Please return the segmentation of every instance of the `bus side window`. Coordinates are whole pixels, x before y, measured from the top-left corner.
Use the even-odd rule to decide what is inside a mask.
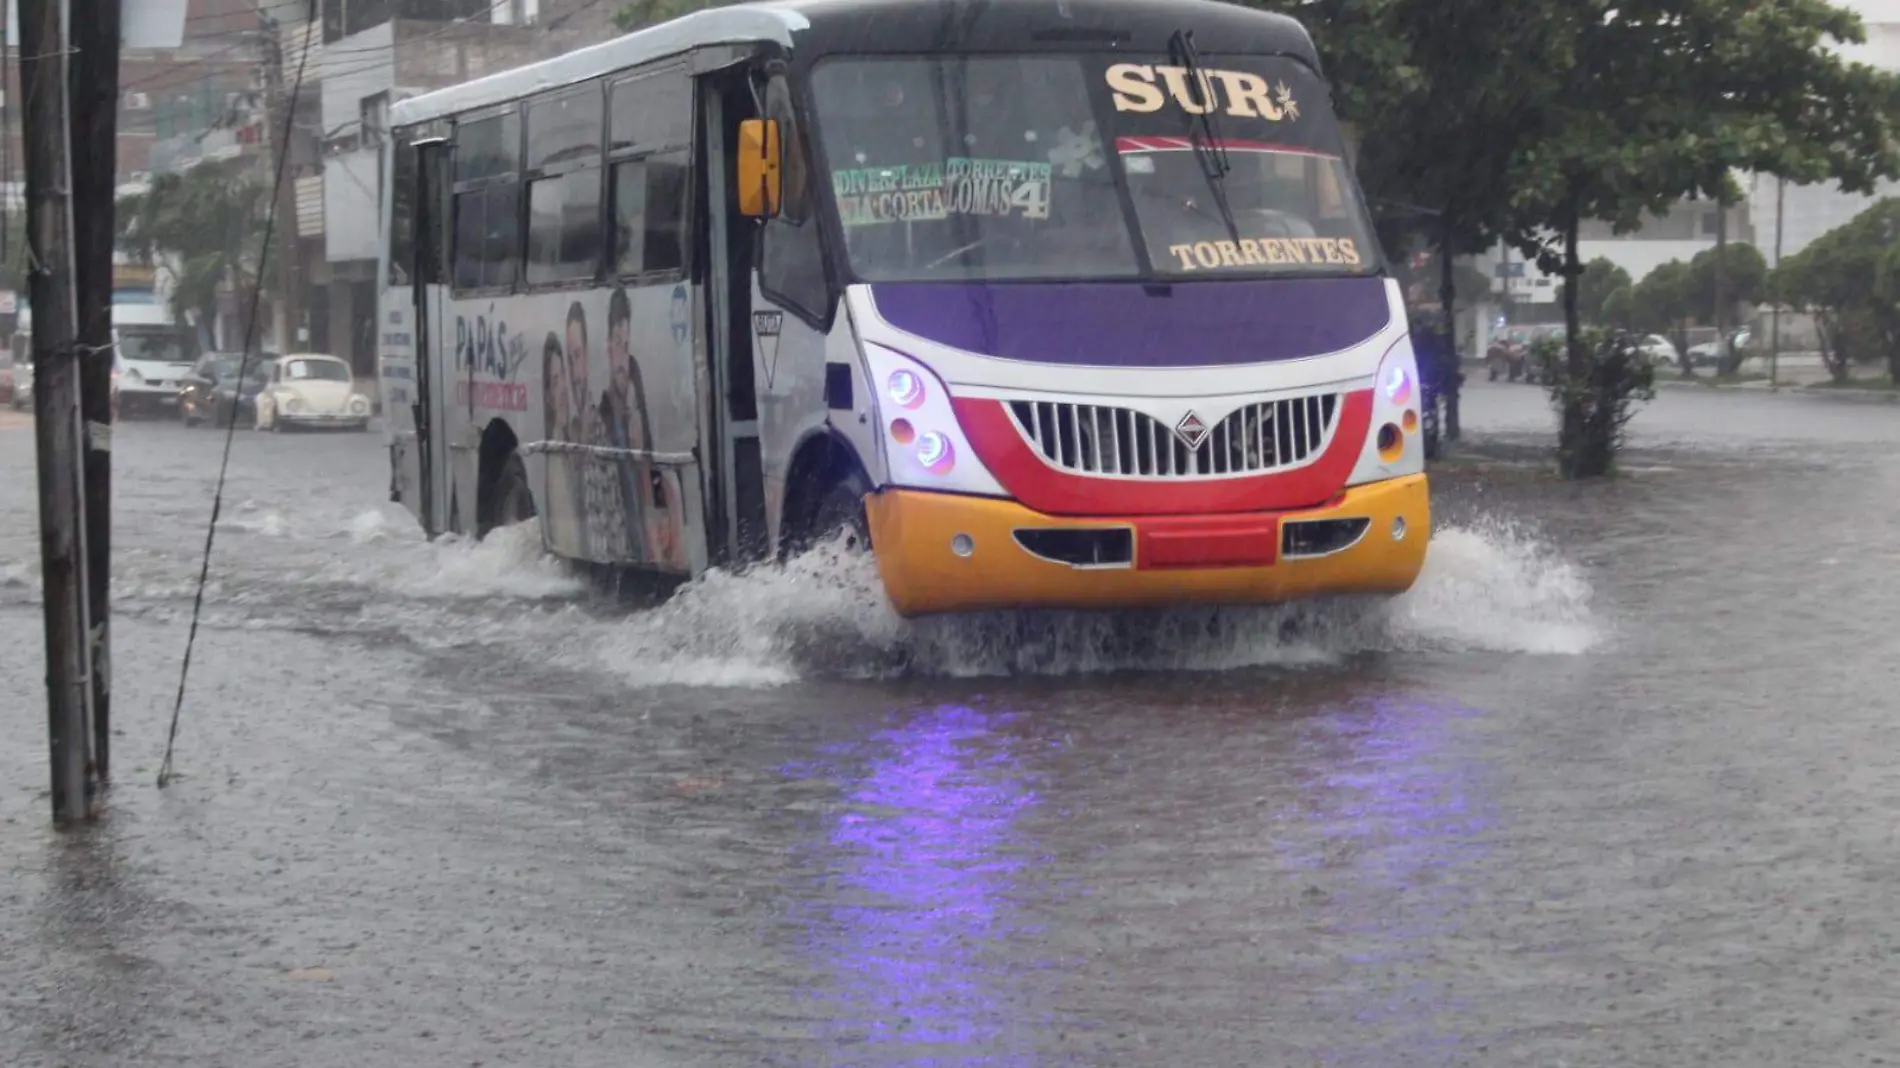
[[[520,141],[518,112],[511,110],[483,118],[459,122],[455,135],[453,174],[453,282],[457,290],[510,288],[515,284],[519,264],[520,196],[518,177]]]
[[[612,223],[611,272],[620,277],[673,273],[685,268],[693,121],[691,77],[684,67],[674,66],[623,81],[612,88],[609,109]]]
[[[388,285],[399,286],[409,284],[414,252],[414,208],[417,156],[413,143],[415,137],[413,128],[402,128],[394,132],[393,165],[387,179],[389,184],[384,194],[391,205],[388,240]]]
[[[766,89],[766,115],[780,124],[782,152],[781,212],[765,224],[760,269],[760,288],[775,299],[820,320],[828,318],[829,298],[820,233],[810,209],[810,172],[808,148],[793,107],[789,88],[783,76],[774,76]]]

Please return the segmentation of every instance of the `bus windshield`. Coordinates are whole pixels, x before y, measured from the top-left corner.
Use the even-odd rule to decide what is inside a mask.
[[[1346,165],[1324,82],[1299,63],[1280,57],[1205,56],[1192,70],[1156,56],[921,56],[832,59],[819,64],[811,80],[819,130],[852,272],[865,281],[1115,279],[1151,275],[1221,277],[1370,274],[1379,270],[1370,227]]]

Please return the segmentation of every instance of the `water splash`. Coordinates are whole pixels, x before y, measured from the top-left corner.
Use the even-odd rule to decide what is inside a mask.
[[[362,512],[353,517],[344,533],[354,545],[368,545],[400,539],[405,535],[420,537],[420,532],[413,522],[402,524],[393,521],[384,512],[372,510]]]
[[[851,677],[1063,675],[1119,670],[1221,671],[1247,667],[1326,665],[1356,654],[1387,651],[1482,651],[1574,655],[1588,651],[1601,637],[1590,610],[1591,588],[1581,572],[1534,538],[1504,524],[1439,529],[1415,589],[1396,599],[1339,599],[1282,606],[1202,608],[1139,613],[1009,612],[903,620],[888,606],[871,562],[829,546],[780,565],[738,574],[714,572],[687,586],[663,606],[611,625],[594,647],[591,666],[607,668],[632,685],[765,686],[819,674]]]
[[[444,535],[432,543],[417,543],[413,553],[398,558],[395,566],[386,569],[385,576],[392,590],[421,598],[462,600],[567,598],[581,594],[586,586],[564,563],[542,552],[538,527],[531,522],[498,529],[479,542],[456,535]]]
[[[268,509],[260,509],[246,501],[238,510],[238,514],[221,519],[217,526],[222,533],[247,534],[276,538],[293,537],[294,533],[288,519],[279,511]]]

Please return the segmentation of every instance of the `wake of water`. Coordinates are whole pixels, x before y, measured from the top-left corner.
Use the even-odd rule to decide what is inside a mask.
[[[1283,606],[1181,609],[1157,612],[1003,612],[904,620],[891,609],[870,559],[826,546],[780,565],[705,573],[658,607],[604,618],[583,608],[586,584],[542,550],[533,524],[504,529],[479,543],[452,536],[427,542],[406,517],[387,510],[360,512],[343,525],[297,521],[246,501],[228,518],[206,603],[211,626],[273,627],[400,635],[427,648],[533,649],[535,659],[571,669],[609,673],[620,685],[761,687],[816,677],[1063,675],[1124,670],[1220,671],[1251,667],[1327,665],[1364,653],[1432,651],[1577,655],[1592,649],[1602,637],[1586,577],[1532,534],[1498,522],[1437,529],[1422,574],[1412,591],[1395,599],[1315,601]],[[160,554],[125,561],[132,573],[115,576],[115,601],[156,621],[184,617],[194,573]],[[25,562],[3,561],[0,582],[28,595]]]
[[[772,685],[814,675],[858,677],[925,676],[1061,675],[1119,670],[1221,671],[1247,667],[1329,664],[1356,654],[1387,651],[1483,651],[1576,655],[1593,647],[1601,636],[1590,609],[1590,586],[1579,571],[1530,537],[1502,525],[1444,528],[1435,533],[1424,571],[1412,591],[1395,599],[1339,599],[1266,607],[1221,607],[1133,613],[1043,611],[983,613],[904,620],[889,607],[870,560],[825,547],[783,564],[736,574],[715,571],[686,586],[663,606],[605,626],[592,651],[592,661],[633,685]]]

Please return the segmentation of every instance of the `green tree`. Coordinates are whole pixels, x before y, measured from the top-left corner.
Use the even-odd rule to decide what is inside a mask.
[[[182,173],[157,175],[144,193],[119,199],[116,215],[119,248],[144,263],[162,265],[173,277],[172,307],[175,314],[195,313],[202,323],[215,316],[219,291],[226,286],[242,290],[257,284],[262,276],[262,241],[271,198],[269,185],[261,178],[252,160],[242,158],[202,163]],[[282,232],[273,235],[273,242],[285,238]]]
[[[1606,304],[1613,293],[1631,288],[1632,280],[1627,271],[1606,258],[1598,257],[1588,263],[1578,280],[1579,292],[1577,301],[1580,315],[1584,322],[1593,325],[1604,325],[1607,321]]]
[[[1609,292],[1602,300],[1600,317],[1603,323],[1614,329],[1621,330],[1636,330],[1634,310],[1634,285],[1625,284]]]
[[[1875,203],[1848,223],[1824,235],[1797,254],[1785,258],[1774,274],[1773,286],[1785,302],[1813,316],[1822,339],[1824,361],[1835,381],[1845,381],[1856,358],[1883,358],[1894,381],[1900,381],[1900,250],[1900,198],[1887,198]]]
[[[1766,261],[1758,249],[1747,243],[1729,243],[1725,250],[1707,249],[1696,254],[1689,263],[1692,280],[1693,299],[1697,317],[1709,323],[1716,320],[1716,264],[1719,256],[1725,264],[1724,292],[1730,304],[1756,304],[1766,297],[1768,269]]]
[[[1730,176],[1738,168],[1808,180],[1832,177],[1851,190],[1900,171],[1900,78],[1844,61],[1827,47],[1829,40],[1858,41],[1864,36],[1858,17],[1821,0],[1784,0],[1773,5],[1744,0],[1568,0],[1556,11],[1534,2],[1512,7],[1547,12],[1539,21],[1551,35],[1558,90],[1545,101],[1538,135],[1518,144],[1509,175],[1520,234],[1551,235],[1524,242],[1546,271],[1574,281],[1584,273],[1577,251],[1579,224],[1595,217],[1628,229],[1686,196],[1708,196],[1728,204],[1740,196]],[[1579,441],[1592,425],[1591,407],[1611,402],[1581,389],[1565,389],[1561,396],[1559,456],[1578,463],[1564,468],[1571,478],[1603,474],[1596,464],[1611,452]],[[1577,285],[1565,286],[1564,310],[1570,341],[1560,373],[1575,383],[1608,381],[1590,368],[1594,354],[1581,340]]]
[[[1491,249],[1511,221],[1507,167],[1514,144],[1537,129],[1537,85],[1547,79],[1546,37],[1536,17],[1523,15],[1515,4],[1507,17],[1489,0],[1266,0],[1253,4],[1289,14],[1307,26],[1320,53],[1340,111],[1364,135],[1356,168],[1388,251],[1403,256],[1418,248],[1431,249],[1439,273],[1435,286],[1444,324],[1455,323],[1457,294],[1481,295],[1490,291],[1488,278],[1474,286],[1454,273],[1455,258]],[[1457,437],[1457,368],[1439,376],[1447,387],[1446,437]]]
[[[1687,330],[1694,313],[1690,270],[1687,264],[1679,260],[1672,260],[1655,268],[1632,288],[1629,303],[1629,323],[1636,330],[1666,334],[1674,344],[1683,362],[1682,369],[1688,373]]]

